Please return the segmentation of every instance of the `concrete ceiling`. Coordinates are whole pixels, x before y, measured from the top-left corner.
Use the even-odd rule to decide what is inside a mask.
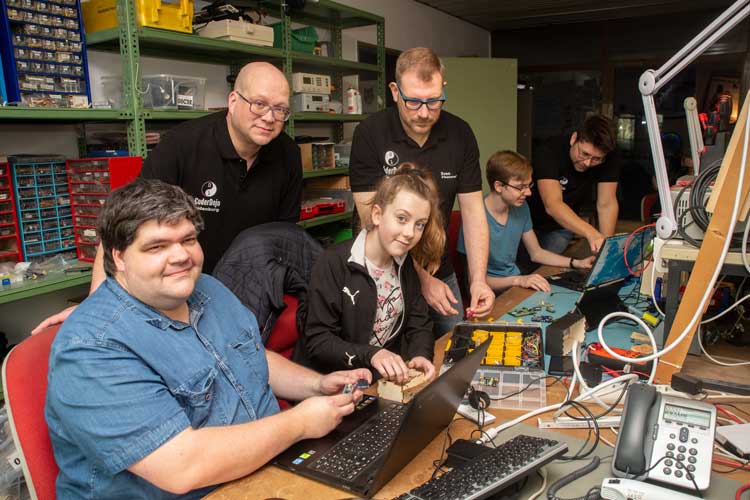
[[[506,30],[595,21],[605,21],[664,15],[673,13],[696,12],[697,16],[702,11],[724,8],[733,2],[729,0],[514,0],[416,0],[416,1],[491,31]]]

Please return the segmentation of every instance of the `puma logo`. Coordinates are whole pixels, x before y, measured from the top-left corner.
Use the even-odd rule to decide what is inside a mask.
[[[353,367],[353,363],[352,362],[356,356],[357,355],[351,355],[347,352],[344,352],[345,356],[348,358],[347,361],[347,366],[352,367]]]
[[[361,292],[358,289],[353,295],[346,285],[342,290],[342,292],[346,293],[349,297],[350,298],[353,305],[356,305],[355,300],[356,295]]]

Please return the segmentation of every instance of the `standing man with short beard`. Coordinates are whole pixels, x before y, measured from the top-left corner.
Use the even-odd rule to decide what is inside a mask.
[[[477,316],[485,316],[492,308],[494,295],[485,279],[487,266],[489,233],[484,211],[478,146],[471,127],[461,118],[441,110],[446,98],[444,67],[438,56],[429,48],[413,48],[402,53],[396,63],[396,82],[390,83],[392,97],[397,106],[379,112],[369,117],[354,130],[350,166],[351,187],[360,218],[364,226],[369,219],[369,202],[373,195],[375,186],[381,177],[393,174],[401,163],[412,162],[431,172],[436,181],[441,200],[441,209],[446,230],[450,220],[450,214],[457,196],[461,212],[466,239],[469,273],[470,311]],[[441,266],[434,276],[421,269],[417,269],[423,294],[430,308],[436,337],[448,332],[463,318],[463,308],[457,279],[445,249]]]
[[[185,122],[170,130],[145,160],[141,177],[161,180],[180,187],[193,197],[205,221],[205,229],[199,236],[205,255],[204,271],[209,274],[236,236],[245,229],[268,222],[283,221],[295,223],[299,220],[302,189],[302,170],[299,148],[283,130],[284,124],[290,115],[289,103],[290,89],[284,74],[273,65],[261,61],[245,65],[237,76],[233,90],[228,97],[228,110]],[[68,308],[42,322],[33,330],[32,335],[48,326],[63,322],[74,308]],[[100,248],[97,252],[90,292],[94,291],[104,279]]]

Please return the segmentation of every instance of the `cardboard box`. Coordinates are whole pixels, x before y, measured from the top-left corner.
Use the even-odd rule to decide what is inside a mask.
[[[331,168],[335,168],[334,143],[309,143],[299,144],[301,155],[303,170],[313,170]]]

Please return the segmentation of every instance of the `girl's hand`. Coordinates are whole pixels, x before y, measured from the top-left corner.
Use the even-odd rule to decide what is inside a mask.
[[[385,349],[380,349],[371,359],[371,364],[381,375],[385,379],[398,384],[403,384],[409,381],[409,368],[400,356]]]
[[[524,288],[528,288],[540,291],[547,292],[551,291],[551,287],[549,283],[545,278],[538,274],[531,274],[529,275],[522,275],[517,277],[516,285]]]
[[[425,381],[429,381],[434,377],[435,373],[435,368],[432,362],[426,358],[422,356],[418,356],[411,359],[408,364],[409,368],[417,370],[421,372],[425,375]]]

